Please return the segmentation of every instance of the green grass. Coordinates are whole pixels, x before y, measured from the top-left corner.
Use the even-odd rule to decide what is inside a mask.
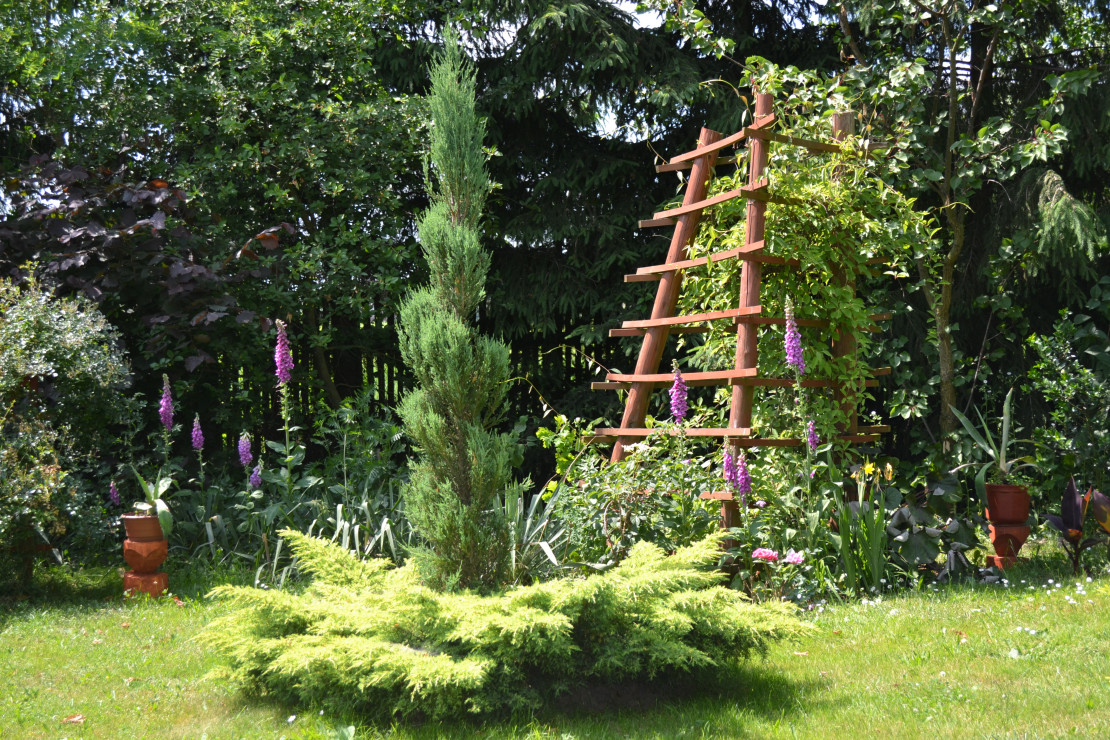
[[[1110,579],[1061,578],[1062,562],[1055,558],[1012,570],[1009,586],[958,586],[885,597],[876,602],[835,605],[813,613],[818,633],[800,642],[773,646],[767,657],[709,675],[674,679],[649,685],[597,687],[525,717],[430,726],[358,726],[357,737],[672,738],[1013,737],[1110,737]],[[310,708],[273,705],[240,696],[231,687],[204,677],[219,661],[199,650],[189,639],[224,608],[198,598],[215,577],[180,574],[181,606],[171,599],[123,601],[118,595],[117,573],[86,574],[83,581],[48,575],[63,595],[0,605],[0,738],[73,737],[229,738],[248,737],[335,737],[355,718],[321,717]],[[65,717],[84,715],[82,724],[64,724]],[[243,573],[216,576],[242,580]]]

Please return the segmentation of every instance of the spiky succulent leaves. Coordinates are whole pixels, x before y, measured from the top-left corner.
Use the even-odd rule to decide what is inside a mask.
[[[412,554],[425,582],[439,589],[466,588],[489,590],[505,583],[509,576],[509,534],[499,497],[517,495],[520,487],[511,479],[516,439],[493,430],[503,417],[509,375],[509,350],[503,343],[479,335],[472,324],[484,293],[490,257],[481,247],[479,221],[491,185],[485,168],[487,155],[482,146],[484,127],[475,110],[475,74],[466,61],[455,36],[449,32],[443,52],[431,70],[432,85],[429,104],[432,120],[426,180],[431,204],[418,223],[420,241],[430,269],[430,285],[412,292],[401,307],[400,347],[403,359],[413,373],[417,387],[403,398],[397,410],[419,454],[404,494],[408,518],[426,544]]]
[[[425,587],[412,564],[398,569],[361,561],[335,543],[282,532],[297,559],[315,578],[302,594],[222,586],[211,594],[231,603],[227,616],[211,623],[199,639],[222,654],[229,664],[224,674],[244,688],[299,703],[317,704],[376,716],[417,714],[432,718],[505,709],[534,709],[538,703],[588,679],[617,680],[728,663],[764,649],[768,642],[812,629],[794,619],[794,608],[785,604],[754,605],[738,592],[719,586],[722,575],[711,567],[719,560],[720,535],[668,555],[654,545],[639,542],[624,561],[605,573],[588,579],[559,579],[483,597],[472,592],[444,593]]]

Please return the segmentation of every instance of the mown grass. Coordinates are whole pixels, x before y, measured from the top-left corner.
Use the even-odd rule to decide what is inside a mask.
[[[282,737],[298,738],[343,737],[351,724],[357,737],[667,738],[678,737],[744,738],[943,737],[1110,737],[1110,579],[1061,578],[1065,569],[1059,557],[1048,557],[1011,571],[1008,584],[953,586],[814,610],[816,634],[796,643],[773,646],[766,658],[708,674],[641,685],[594,687],[525,716],[486,721],[416,726],[361,726],[357,718],[321,716],[310,707],[279,706],[251,699],[204,675],[219,662],[189,640],[224,608],[200,597],[211,581],[243,574],[181,575],[175,586],[181,601],[121,600],[116,573],[88,574],[70,593],[0,606],[0,734],[0,738],[117,737],[197,738]],[[65,723],[73,715],[83,715],[83,723]]]

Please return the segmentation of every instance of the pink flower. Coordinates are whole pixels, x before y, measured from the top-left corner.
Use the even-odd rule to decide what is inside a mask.
[[[763,500],[758,500],[755,502],[755,506],[760,509],[762,509],[767,506],[767,502]]]
[[[204,438],[199,419],[199,414],[197,414],[194,419],[194,423],[192,428],[191,439],[193,449],[199,452],[203,449],[204,443]]]
[[[758,548],[752,552],[752,558],[755,560],[759,560],[767,562],[777,562],[779,558],[778,552],[767,548]]]
[[[240,461],[243,467],[249,467],[253,459],[251,451],[251,443],[249,435],[244,431],[238,441],[238,452]]]
[[[674,380],[670,392],[672,416],[677,423],[683,423],[688,412],[687,392],[687,387],[676,365],[674,372]]]
[[[799,375],[804,373],[805,367],[801,338],[794,315],[792,303],[788,297],[785,308],[785,320],[786,324],[785,337],[785,347],[787,363],[796,369]]]
[[[112,504],[116,506],[120,504],[119,492],[114,481],[111,481],[109,491],[109,499]]]
[[[788,564],[799,564],[803,562],[804,558],[804,554],[791,549],[790,549],[785,557],[784,562]]]
[[[163,390],[159,407],[159,414],[161,422],[167,432],[172,431],[174,410],[170,382],[167,375],[163,373]]]
[[[816,431],[814,420],[809,420],[807,427],[807,441],[811,452],[815,452],[819,444],[819,438]]]
[[[291,381],[291,374],[294,364],[286,332],[286,325],[280,319],[276,321],[278,335],[275,348],[275,361],[276,369],[275,373],[278,379],[278,384],[283,385]]]

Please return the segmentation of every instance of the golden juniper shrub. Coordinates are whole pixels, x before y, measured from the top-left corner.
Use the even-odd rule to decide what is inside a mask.
[[[226,674],[246,690],[310,704],[328,705],[378,716],[416,714],[433,717],[529,707],[581,681],[649,677],[666,672],[727,663],[764,649],[767,642],[807,630],[787,604],[752,604],[740,593],[721,586],[723,575],[712,569],[719,556],[719,535],[668,555],[652,544],[638,543],[625,561],[605,573],[587,578],[561,579],[484,596],[473,592],[442,593],[423,585],[414,566],[393,568],[390,560],[360,561],[338,545],[288,530],[281,533],[313,581],[301,594],[225,586],[211,593],[233,606],[228,615],[213,622],[198,639],[227,658]]]

